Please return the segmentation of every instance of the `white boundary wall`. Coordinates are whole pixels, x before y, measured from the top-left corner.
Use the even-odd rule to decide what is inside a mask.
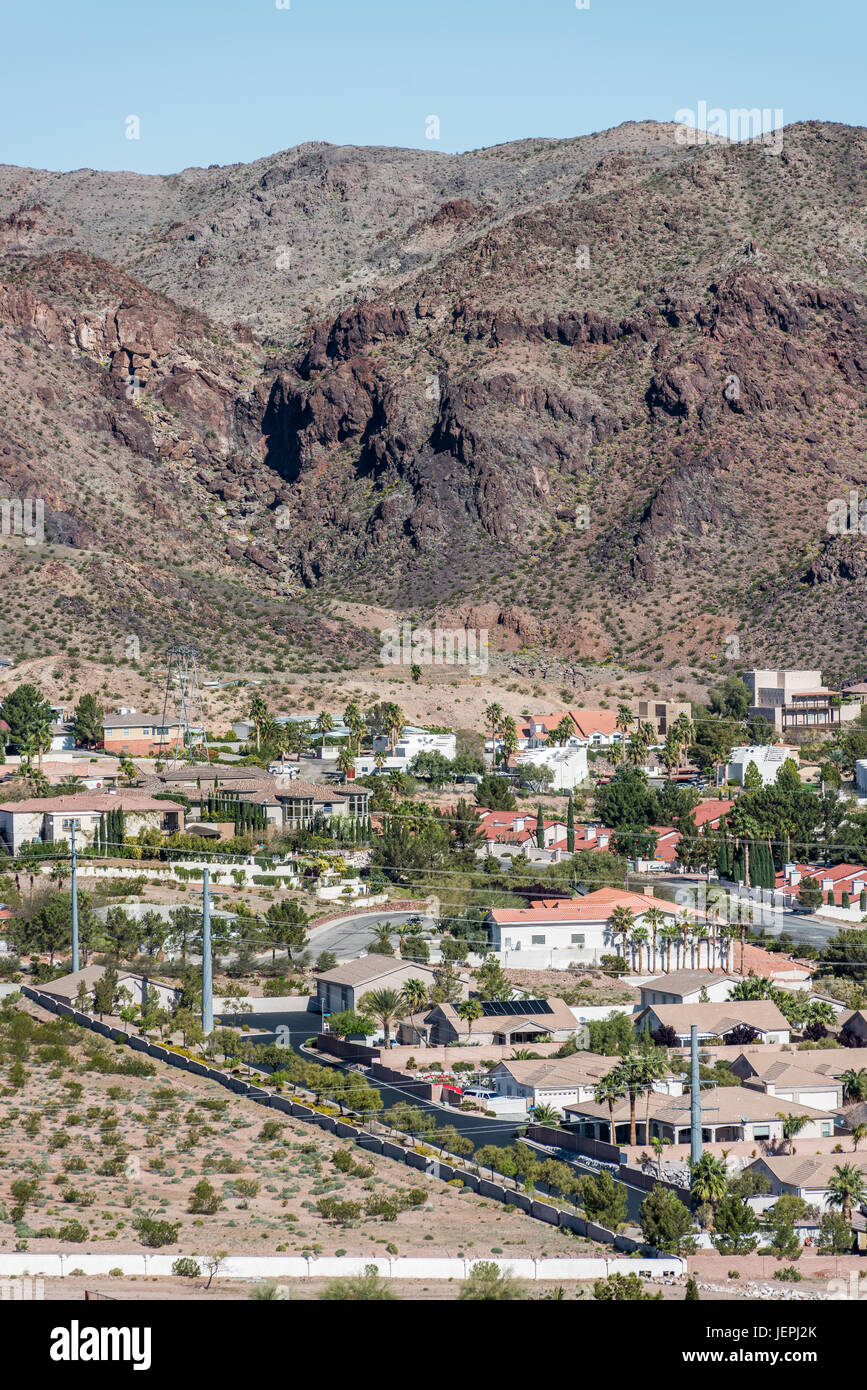
[[[331,1278],[361,1274],[367,1265],[376,1264],[381,1277],[397,1279],[465,1279],[480,1259],[432,1258],[374,1258],[338,1257],[310,1258],[283,1256],[229,1256],[220,1267],[216,1277],[243,1280],[278,1278]],[[118,1269],[125,1275],[169,1277],[178,1254],[134,1253],[73,1253],[16,1253],[0,1255],[0,1278],[67,1277],[77,1270],[88,1276],[107,1276],[111,1270]],[[493,1260],[500,1268],[526,1280],[585,1280],[603,1278],[612,1273],[635,1273],[657,1279],[677,1277],[687,1272],[687,1260],[681,1257],[643,1258],[570,1258]],[[204,1272],[204,1256],[194,1255],[200,1266]]]

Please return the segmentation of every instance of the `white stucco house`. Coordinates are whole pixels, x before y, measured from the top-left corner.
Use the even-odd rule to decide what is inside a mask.
[[[501,957],[503,964],[538,969],[563,968],[572,963],[598,963],[602,955],[620,953],[623,939],[611,931],[610,920],[615,907],[626,907],[633,913],[636,926],[644,925],[644,915],[650,907],[657,907],[668,920],[674,920],[679,910],[675,904],[654,897],[649,893],[639,894],[611,888],[603,888],[577,898],[533,900],[527,907],[492,909],[487,919],[492,950]]]
[[[797,751],[787,745],[751,745],[732,748],[730,760],[725,769],[725,780],[743,785],[749,764],[753,763],[761,778],[763,786],[773,784],[785,761],[790,758],[798,765],[799,757]]]
[[[551,790],[571,790],[587,780],[589,773],[586,746],[569,743],[561,746],[540,747],[519,752],[513,760],[513,766],[519,774],[530,766],[546,767],[552,773]]]

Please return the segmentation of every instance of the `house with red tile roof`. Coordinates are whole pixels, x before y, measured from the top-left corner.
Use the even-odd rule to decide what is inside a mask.
[[[681,832],[674,827],[654,826],[653,830],[657,835],[657,846],[654,860],[640,862],[643,868],[661,868],[668,869],[677,863]],[[730,800],[709,799],[699,803],[694,809],[693,815],[697,831],[707,824],[713,829],[718,828],[721,820],[735,803]]]
[[[776,886],[782,902],[787,906],[798,901],[799,884],[806,878],[814,879],[821,890],[823,904],[841,909],[843,893],[848,893],[853,920],[859,922],[862,915],[860,900],[862,892],[867,896],[867,867],[851,863],[841,863],[830,867],[805,864],[786,864],[782,872],[776,876]]]
[[[579,897],[564,899],[535,899],[527,907],[491,909],[487,918],[492,950],[502,956],[504,963],[531,968],[564,968],[572,963],[597,964],[603,954],[621,953],[622,938],[611,930],[611,918],[615,908],[626,907],[633,913],[635,925],[643,927],[645,914],[651,906],[659,909],[668,921],[674,921],[679,910],[675,904],[653,897],[650,889],[642,894],[606,886]]]

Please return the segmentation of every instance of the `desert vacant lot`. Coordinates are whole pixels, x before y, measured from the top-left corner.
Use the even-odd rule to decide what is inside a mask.
[[[141,1057],[20,1001],[0,1014],[0,1250],[131,1251],[144,1249],[136,1224],[142,1217],[179,1226],[163,1253],[396,1254],[539,1257],[600,1253],[598,1247],[499,1204],[446,1186],[442,1182],[231,1094],[209,1079],[184,1074],[148,1059],[154,1075],[137,1077],[99,1068],[141,1064]],[[341,1222],[323,1217],[315,1207],[324,1197],[360,1206],[343,1210]],[[190,1211],[192,1190],[204,1180],[209,1186],[205,1203],[216,1211]],[[339,1150],[361,1171],[342,1171],[333,1161]]]

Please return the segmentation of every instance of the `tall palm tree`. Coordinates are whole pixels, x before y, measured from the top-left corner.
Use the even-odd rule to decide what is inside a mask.
[[[861,1204],[867,1201],[867,1186],[863,1172],[853,1164],[848,1163],[835,1166],[827,1185],[826,1199],[829,1205],[840,1208],[846,1220],[851,1221],[852,1207],[853,1203]]]
[[[666,973],[670,973],[671,961],[671,950],[675,942],[679,943],[681,939],[681,929],[676,922],[666,920],[659,930],[659,934],[664,944],[665,950],[664,968]]]
[[[853,1142],[853,1151],[857,1152],[858,1146],[867,1136],[867,1124],[857,1124],[852,1128],[851,1135]]]
[[[642,924],[637,924],[633,926],[630,936],[630,940],[634,947],[637,947],[638,957],[638,971],[639,975],[643,973],[643,949],[649,938],[649,933],[647,927]]]
[[[661,1182],[662,1176],[661,1160],[663,1151],[666,1146],[671,1146],[673,1140],[655,1135],[650,1141],[650,1145],[653,1150],[657,1160],[657,1172]]]
[[[412,1016],[424,1009],[428,1001],[428,991],[424,982],[417,978],[411,978],[405,982],[401,991],[403,1003],[407,1014]],[[413,1024],[419,1043],[423,1042],[421,1034],[417,1027]]]
[[[612,937],[620,936],[622,943],[622,955],[625,961],[627,957],[627,941],[633,929],[635,920],[634,915],[628,907],[618,905],[612,911],[609,921],[609,927]]]
[[[687,910],[684,910],[677,919],[682,939],[682,957],[685,961],[688,942],[692,936],[694,929],[694,921]]]
[[[619,756],[622,759],[625,755],[625,735],[636,718],[632,713],[627,704],[621,703],[618,707],[615,724],[616,729],[621,733]]]
[[[637,1054],[633,1053],[626,1055],[613,1071],[619,1075],[628,1095],[630,1107],[630,1145],[635,1146],[637,1142],[636,1106],[638,1094],[644,1089],[645,1081],[644,1059]]]
[[[492,746],[492,769],[496,764],[496,746],[497,734],[502,724],[504,716],[503,706],[496,702],[492,702],[485,707],[484,716],[486,727],[491,730]]]
[[[650,956],[651,966],[654,970],[658,969],[657,954],[657,938],[666,921],[664,913],[657,907],[651,906],[643,913],[644,925],[649,929],[652,943]]]
[[[668,1058],[656,1056],[652,1053],[647,1053],[640,1058],[646,1103],[645,1124],[645,1133],[644,1140],[645,1144],[650,1144],[650,1106],[654,1088],[653,1083],[667,1074],[669,1070]]]
[[[265,701],[259,693],[253,695],[249,709],[249,717],[255,726],[257,752],[260,751],[262,730],[264,724],[268,718],[268,708]]]
[[[402,992],[392,988],[381,988],[369,992],[362,997],[359,1007],[362,1012],[370,1014],[380,1021],[383,1029],[386,1049],[390,1048],[391,1026],[395,1019],[406,1009]]]
[[[337,759],[337,768],[346,776],[354,767],[354,755],[349,745],[344,745],[339,751]]]
[[[625,1097],[627,1090],[623,1078],[619,1073],[618,1068],[614,1068],[595,1085],[593,1093],[593,1099],[596,1104],[607,1104],[609,1108],[610,1122],[609,1140],[612,1145],[616,1145],[615,1119],[614,1114],[617,1103]]]

